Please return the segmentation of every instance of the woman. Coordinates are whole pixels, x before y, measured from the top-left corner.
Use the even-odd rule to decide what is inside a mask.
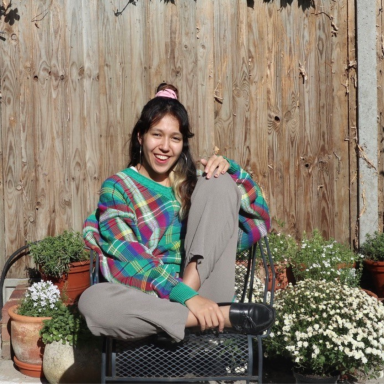
[[[216,328],[221,332],[226,327],[232,327],[241,332],[259,334],[274,322],[274,311],[268,305],[232,303],[234,295],[235,261],[236,250],[245,250],[267,233],[270,223],[267,206],[258,187],[246,172],[234,162],[221,156],[200,160],[204,168],[204,174],[198,178],[188,142],[193,135],[190,129],[187,111],[177,99],[177,88],[163,82],[158,88],[156,96],[146,104],[132,132],[130,147],[130,161],[128,168],[107,179],[103,184],[97,211],[86,220],[84,231],[86,244],[98,253],[101,261],[101,271],[107,282],[90,287],[81,295],[79,307],[94,335],[105,335],[123,339],[140,338],[164,331],[177,341],[184,339],[185,328],[199,326],[203,330]]]

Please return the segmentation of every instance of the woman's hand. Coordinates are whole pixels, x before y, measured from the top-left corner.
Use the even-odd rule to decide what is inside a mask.
[[[213,328],[218,328],[219,332],[222,332],[224,328],[224,322],[225,320],[219,306],[214,302],[208,299],[201,296],[195,296],[185,302],[187,307],[197,319],[200,325],[202,331]]]
[[[204,159],[200,159],[201,164],[204,166],[204,171],[206,174],[206,178],[209,179],[214,173],[214,177],[219,177],[220,174],[224,174],[229,168],[229,162],[222,156],[212,155],[208,160]]]

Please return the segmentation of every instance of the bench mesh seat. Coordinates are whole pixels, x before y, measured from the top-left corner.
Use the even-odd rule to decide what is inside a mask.
[[[187,337],[181,343],[162,342],[156,335],[140,340],[120,340],[109,337],[104,337],[102,355],[102,371],[101,382],[146,382],[150,383],[171,382],[194,382],[244,380],[248,383],[252,381],[262,382],[263,357],[262,346],[262,340],[269,335],[270,329],[263,334],[255,336],[236,333],[230,330],[220,334],[211,331],[205,332],[187,330]],[[255,294],[255,266],[260,264],[264,272],[265,279],[260,301],[273,305],[275,277],[272,258],[266,236],[242,256],[241,264],[237,268],[240,273],[240,277],[237,281],[236,291],[240,302],[252,302]],[[95,265],[90,272],[91,285],[99,282],[99,260],[91,251],[91,266]],[[257,373],[253,368],[255,356],[252,351],[257,343]],[[269,293],[267,289],[270,278],[272,282],[272,289]]]

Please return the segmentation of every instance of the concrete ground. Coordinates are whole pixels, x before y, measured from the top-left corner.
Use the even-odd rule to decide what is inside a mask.
[[[14,368],[13,362],[9,360],[0,360],[0,384],[29,383],[37,383],[48,384],[48,382],[43,379],[29,377],[22,374]],[[266,366],[265,369],[264,379],[264,383],[277,383],[286,384],[295,383],[295,380],[292,374],[286,368],[282,367],[275,367],[274,371],[270,367]],[[384,384],[384,377],[378,379],[365,381],[364,384]],[[241,384],[246,383],[243,381],[236,381],[236,384]],[[345,381],[340,383],[348,384],[353,382]],[[210,382],[210,384],[214,384],[217,382]],[[358,384],[362,382],[355,382],[355,384]]]

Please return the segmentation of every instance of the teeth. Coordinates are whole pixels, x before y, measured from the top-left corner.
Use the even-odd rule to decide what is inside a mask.
[[[157,158],[161,160],[165,160],[169,158],[166,156],[156,155]]]

